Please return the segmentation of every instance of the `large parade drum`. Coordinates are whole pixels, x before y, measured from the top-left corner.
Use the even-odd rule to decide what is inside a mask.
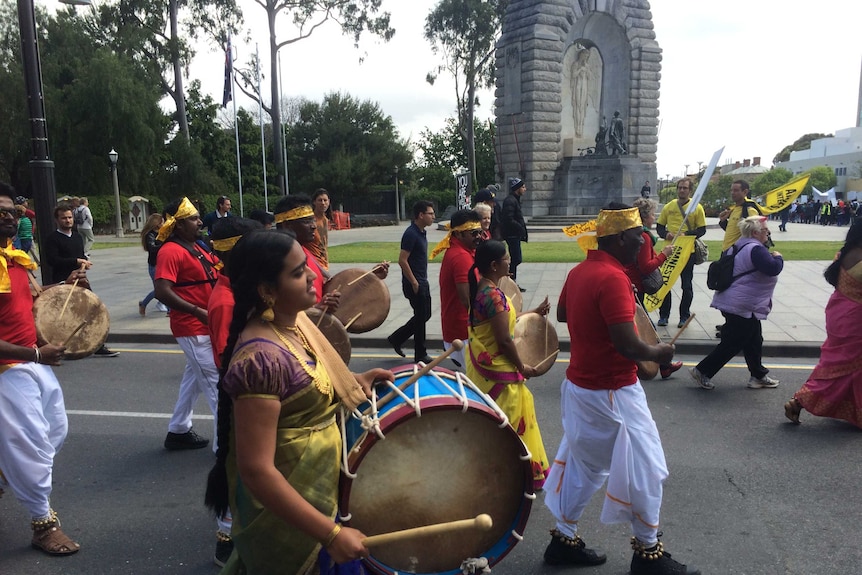
[[[109,314],[106,306],[91,290],[72,285],[62,284],[44,290],[34,302],[33,311],[38,341],[42,344],[66,345],[64,359],[79,359],[89,356],[102,347],[108,337],[110,326]]]
[[[383,281],[374,274],[358,268],[350,268],[334,275],[324,286],[324,294],[337,290],[341,293],[340,303],[337,310],[333,313],[341,322],[349,333],[364,333],[379,327],[387,318],[390,308],[390,296],[388,288]]]
[[[640,339],[648,345],[653,345],[662,342],[656,331],[648,315],[640,303],[635,303],[635,325]],[[643,381],[655,378],[659,370],[659,364],[654,361],[637,361],[638,371],[638,378]]]
[[[493,567],[522,539],[534,495],[529,451],[509,424],[503,412],[462,374],[436,367],[413,383],[407,381],[419,368],[413,365],[395,369],[395,386],[377,384],[373,399],[350,413],[343,413],[344,455],[340,502],[342,520],[369,536],[428,525],[472,518],[484,512],[492,517],[493,527],[488,531],[451,532],[374,546],[366,564],[377,575],[393,575],[397,573],[460,575],[462,561],[483,557]]]
[[[524,364],[536,368],[538,375],[542,375],[552,368],[559,352],[559,344],[556,330],[546,317],[534,312],[530,312],[518,317],[514,332],[514,342],[521,360]]]
[[[510,299],[517,314],[522,313],[523,303],[523,296],[517,283],[508,276],[504,276],[499,280],[498,285],[499,289]]]
[[[313,307],[308,309],[305,313],[323,334],[339,355],[345,364],[349,364],[351,358],[352,350],[351,342],[347,332],[338,318],[332,314],[324,312],[318,308]]]

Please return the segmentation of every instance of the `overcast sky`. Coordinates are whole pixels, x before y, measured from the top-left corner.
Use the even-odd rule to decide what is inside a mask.
[[[696,170],[698,161],[707,162],[715,150],[726,145],[720,164],[760,156],[765,166],[786,145],[809,132],[833,133],[839,129],[855,126],[862,64],[861,2],[850,0],[822,0],[804,3],[797,0],[726,0],[718,3],[689,0],[655,0],[651,5],[657,40],[663,51],[658,158],[658,177],[676,176]],[[416,140],[424,127],[437,130],[454,111],[454,84],[443,77],[432,87],[424,79],[438,63],[423,35],[424,20],[436,0],[384,0],[383,7],[391,13],[396,34],[388,44],[371,36],[364,37],[357,51],[351,38],[341,36],[332,22],[308,38],[282,50],[284,94],[317,100],[330,91],[344,91],[357,98],[377,101],[399,128],[401,135]],[[190,71],[216,100],[221,100],[223,55],[202,49]],[[240,0],[248,22],[261,42],[261,52],[266,52],[265,12],[250,0]],[[493,115],[493,93],[480,93],[479,118]],[[241,62],[256,47],[238,46]],[[252,105],[240,98],[241,105]]]

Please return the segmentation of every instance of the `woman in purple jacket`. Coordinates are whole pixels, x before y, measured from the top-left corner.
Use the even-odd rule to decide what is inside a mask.
[[[761,320],[766,319],[772,307],[772,295],[784,263],[781,254],[777,252],[770,253],[764,244],[770,239],[766,216],[749,216],[738,223],[742,237],[734,244],[738,249],[734,262],[733,276],[737,278],[728,289],[715,294],[711,306],[721,311],[726,321],[722,331],[722,339],[713,351],[689,371],[693,379],[704,389],[713,390],[715,385],[711,380],[720,369],[742,350],[750,375],[747,387],[753,389],[778,387],[779,381],[768,376],[768,369],[761,364],[763,342]]]

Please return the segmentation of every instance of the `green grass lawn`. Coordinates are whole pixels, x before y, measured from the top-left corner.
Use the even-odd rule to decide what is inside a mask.
[[[332,263],[375,263],[389,259],[394,265],[397,261],[400,245],[396,242],[362,242],[332,247],[329,250],[329,258]],[[585,256],[574,240],[570,242],[530,242],[523,245],[523,258],[525,263],[569,263],[583,261]],[[831,241],[811,242],[782,241],[777,243],[775,248],[788,260],[796,260],[831,261],[844,243]],[[707,241],[710,253],[710,260],[717,260],[721,247],[721,241]],[[442,261],[441,255],[434,261]]]

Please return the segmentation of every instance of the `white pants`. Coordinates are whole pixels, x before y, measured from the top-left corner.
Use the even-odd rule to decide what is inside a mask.
[[[556,528],[570,538],[577,534],[577,522],[593,494],[599,490],[607,479],[608,483],[601,518],[602,523],[631,522],[633,533],[642,543],[651,544],[657,540],[663,485],[668,473],[660,438],[646,401],[646,397],[640,382],[615,390],[586,390],[564,379],[561,391],[562,419],[564,434],[545,485],[545,503],[557,520]]]
[[[453,351],[449,356],[449,358],[459,363],[461,367],[458,369],[465,372],[466,368],[465,358],[466,340],[461,350]],[[451,342],[443,341],[444,351],[448,351],[452,346]]]
[[[68,426],[62,391],[53,371],[48,366],[32,363],[24,363],[15,366],[0,374],[0,467],[12,492],[27,509],[33,519],[41,519],[49,515],[54,457],[63,444],[67,434]]]
[[[176,337],[177,341],[186,358],[186,363],[180,385],[179,394],[168,429],[169,432],[181,434],[188,432],[192,427],[192,416],[194,406],[200,394],[203,393],[209,405],[215,421],[217,415],[218,395],[217,391],[218,377],[218,370],[214,361],[210,336],[200,336]],[[216,435],[217,423],[214,423],[213,448],[216,448]]]

